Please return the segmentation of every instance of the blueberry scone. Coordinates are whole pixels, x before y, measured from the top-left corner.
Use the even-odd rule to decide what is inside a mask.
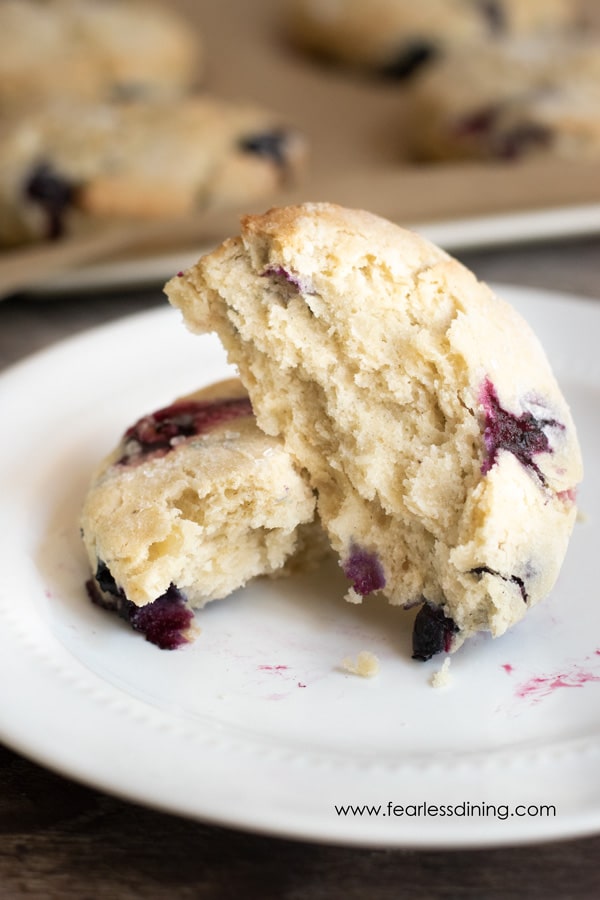
[[[549,34],[571,30],[578,24],[580,16],[577,0],[459,0],[377,0],[367,4],[358,0],[289,0],[289,30],[292,38],[299,46],[345,64],[402,79],[412,75],[452,47],[464,48],[476,44],[488,44],[502,35]]]
[[[591,38],[577,40],[531,41],[499,41],[491,48],[474,50],[468,54],[452,53],[431,67],[411,89],[406,132],[413,157],[422,160],[477,159],[511,159],[534,156],[552,156],[568,159],[596,158],[600,153],[600,42]]]
[[[117,448],[104,460],[94,474],[83,505],[81,523],[83,540],[94,576],[87,584],[93,602],[115,611],[153,643],[164,649],[174,649],[193,637],[193,610],[227,595],[258,575],[288,574],[296,568],[310,568],[325,553],[325,540],[314,521],[315,498],[307,482],[278,441],[265,435],[257,428],[248,396],[237,378],[212,385],[140,419],[126,431]]]
[[[424,239],[370,213],[322,203],[308,203],[243,218],[241,236],[229,240],[165,286],[167,295],[193,332],[217,331],[250,396],[259,426],[269,435],[281,436],[290,455],[307,470],[318,497],[318,512],[349,583],[348,599],[355,602],[377,591],[404,608],[420,604],[413,635],[414,658],[425,659],[440,651],[454,651],[469,636],[482,630],[500,636],[551,590],[565,554],[576,513],[575,490],[583,470],[573,421],[541,346],[521,317],[453,258]]]
[[[188,89],[196,80],[201,68],[202,49],[200,36],[167,5],[146,0],[8,0],[0,2],[0,110],[13,105],[21,108],[31,103],[44,102],[57,96],[101,100],[139,96],[172,96]]]
[[[271,194],[300,174],[307,151],[304,139],[277,116],[261,108],[204,97],[190,97],[171,102],[143,102],[97,105],[55,104],[26,117],[8,117],[0,123],[0,243],[13,244],[34,239],[53,238],[104,219],[173,216],[200,209],[244,205]]]

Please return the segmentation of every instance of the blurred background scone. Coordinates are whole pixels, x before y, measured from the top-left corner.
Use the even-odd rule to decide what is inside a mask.
[[[301,47],[327,59],[401,79],[411,75],[454,47],[463,47],[495,39],[502,35],[552,34],[571,30],[581,21],[578,0],[418,0],[375,0],[367,4],[360,0],[290,0],[289,29],[292,40]]]
[[[600,40],[580,39],[500,41],[489,47],[472,48],[469,52],[454,52],[432,66],[411,88],[406,130],[414,159],[423,160],[484,159],[511,159],[541,155],[577,159],[600,157]]]
[[[167,5],[155,0],[4,0],[0,5],[0,110],[33,102],[42,102],[57,96],[101,100],[148,96],[163,97],[181,93],[196,82],[201,72],[203,52],[199,33]]]
[[[269,112],[247,105],[228,103],[199,95],[166,102],[89,105],[51,104],[26,116],[6,119],[0,127],[0,244],[9,245],[34,239],[57,238],[83,224],[118,217],[174,216],[195,210],[247,204],[276,190],[300,172],[306,152],[303,138]]]
[[[207,209],[234,207],[242,211],[258,199],[268,198],[299,175],[305,161],[306,142],[277,115],[267,111],[240,82],[241,101],[219,99],[207,83],[199,90],[206,54],[202,23],[196,17],[185,18],[180,7],[153,0],[8,0],[0,4],[0,247],[8,248],[33,241],[54,240],[108,225],[116,219],[168,218]]]

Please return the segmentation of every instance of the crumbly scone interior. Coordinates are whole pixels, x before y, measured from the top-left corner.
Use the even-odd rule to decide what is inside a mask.
[[[376,589],[382,588],[392,603],[408,605],[426,600],[442,606],[458,627],[462,638],[479,629],[501,634],[552,588],[562,561],[575,516],[573,489],[580,477],[580,459],[571,418],[541,347],[523,320],[459,264],[424,240],[362,211],[344,211],[326,204],[305,204],[301,210],[273,210],[262,217],[246,217],[240,238],[230,240],[167,286],[167,293],[193,331],[217,331],[250,394],[259,425],[267,434],[283,436],[286,448],[310,474],[323,523],[344,567],[352,569],[352,554],[372,561]],[[516,416],[531,413],[544,421],[551,450],[535,456],[536,470],[529,470],[509,452],[500,452],[484,476],[485,384],[492,384],[502,407]],[[361,599],[353,589],[349,599]]]
[[[309,533],[314,517],[315,497],[303,476],[297,472],[279,443],[259,432],[251,415],[188,440],[162,458],[143,460],[132,467],[117,464],[122,447],[103,462],[87,495],[82,515],[83,538],[94,572],[99,561],[107,566],[116,583],[130,601],[139,606],[152,602],[174,584],[194,608],[229,594],[257,575],[284,574],[283,565],[298,548],[307,564],[311,562]]]

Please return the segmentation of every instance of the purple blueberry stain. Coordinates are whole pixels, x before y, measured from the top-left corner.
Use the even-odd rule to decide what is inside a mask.
[[[293,274],[281,266],[273,266],[268,268],[261,274],[265,277],[271,277],[277,279],[281,279],[301,292],[302,288],[302,282],[299,276]]]
[[[457,120],[454,125],[453,130],[456,136],[468,138],[478,138],[487,137],[492,131],[497,121],[502,109],[498,104],[481,107],[471,112],[467,115]]]
[[[382,589],[386,583],[384,571],[378,556],[353,543],[350,549],[350,555],[342,564],[343,572],[351,582],[356,593],[364,597],[373,592]]]
[[[171,584],[165,593],[152,602],[142,607],[137,606],[128,599],[122,589],[118,587],[106,563],[99,561],[94,578],[90,579],[85,583],[89,598],[95,605],[115,613],[124,620],[135,630],[143,634],[146,640],[163,650],[176,650],[190,641],[185,635],[193,620],[194,615],[181,591]]]
[[[501,132],[493,139],[492,152],[500,159],[509,160],[520,159],[531,151],[547,149],[554,139],[554,131],[547,126],[537,122],[521,122],[511,128]]]
[[[123,465],[135,464],[145,459],[162,457],[183,442],[230,421],[254,414],[248,397],[209,401],[194,400],[177,402],[140,419],[126,431],[123,438],[124,452],[117,464]]]
[[[557,492],[557,497],[563,502],[573,504],[577,503],[577,488],[570,488],[565,490]]]
[[[481,392],[480,401],[484,409],[485,419],[483,438],[486,452],[486,456],[481,468],[482,474],[487,474],[497,461],[500,451],[507,451],[513,454],[522,465],[534,472],[543,485],[547,485],[545,479],[533,457],[542,453],[551,453],[552,449],[548,437],[544,431],[545,427],[564,428],[561,424],[552,419],[539,419],[529,412],[525,412],[518,416],[506,410],[501,406],[494,386],[490,380],[486,378]]]
[[[452,130],[455,136],[477,142],[486,148],[491,155],[499,159],[508,161],[521,158],[531,151],[549,147],[554,137],[553,131],[546,126],[535,122],[519,122],[508,128],[502,126],[502,118],[506,108],[504,104],[492,104],[474,110],[454,123]]]
[[[31,170],[23,188],[25,196],[28,200],[41,208],[46,219],[46,237],[50,240],[57,240],[65,234],[65,215],[69,208],[76,204],[77,189],[75,184],[55,169],[50,163],[44,161],[39,163]]]
[[[427,661],[440,652],[450,652],[454,637],[459,630],[454,620],[446,615],[441,607],[425,601],[418,612],[413,625],[412,646],[412,658],[416,660]]]
[[[261,273],[263,277],[268,277],[285,285],[291,289],[303,295],[309,295],[315,293],[308,278],[295,273],[293,273],[281,266],[269,266]]]

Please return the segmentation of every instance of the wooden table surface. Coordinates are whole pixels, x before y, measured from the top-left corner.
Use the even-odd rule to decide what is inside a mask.
[[[332,898],[379,900],[409,897],[415,900],[442,898],[501,900],[514,896],[536,900],[600,898],[600,836],[554,843],[499,849],[447,851],[377,850],[325,846],[254,835],[192,822],[116,799],[41,768],[4,746],[0,748],[0,898],[59,898],[182,898],[317,900]],[[0,301],[0,367],[5,367],[75,332],[166,302],[158,287],[141,291],[100,295],[75,295],[43,299],[16,297]],[[600,302],[600,239],[587,239],[458,255],[484,279],[575,292]]]

